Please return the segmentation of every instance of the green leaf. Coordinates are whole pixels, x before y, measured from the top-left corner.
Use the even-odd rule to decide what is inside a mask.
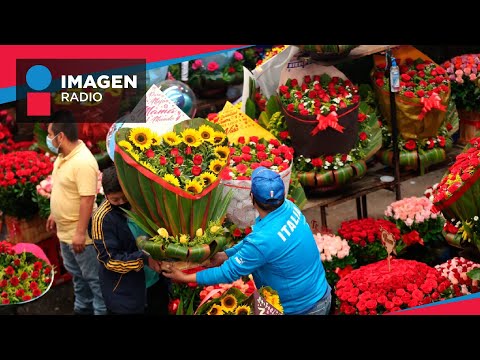
[[[172,258],[182,260],[187,260],[188,254],[188,248],[179,244],[170,243],[166,248],[166,252],[165,253],[168,258]]]
[[[245,111],[246,115],[250,117],[251,119],[255,119],[256,117],[256,104],[249,98],[247,98],[245,106]]]
[[[195,299],[196,293],[193,293],[193,294],[189,302],[188,309],[187,307],[186,315],[192,315],[194,314],[194,310],[193,310]]]
[[[155,231],[150,227],[148,222],[145,221],[139,216],[135,213],[131,211],[124,209],[122,209],[132,220],[137,225],[146,233],[153,237],[154,236],[156,235],[156,231]]]
[[[199,263],[207,259],[210,255],[211,254],[209,245],[204,244],[200,244],[202,245],[197,245],[190,248],[189,251],[188,260],[193,262],[197,262]]]
[[[473,280],[480,280],[480,268],[475,268],[468,272],[467,271],[467,276]]]
[[[272,95],[268,100],[266,106],[266,111],[269,118],[271,118],[276,112],[280,112],[281,110],[280,102],[279,101],[277,96],[276,95]]]
[[[262,126],[264,128],[268,130],[270,125],[270,119],[265,111],[264,111],[260,113],[258,120],[258,124]]]
[[[177,310],[176,315],[184,315],[183,310],[183,299],[180,299]]]

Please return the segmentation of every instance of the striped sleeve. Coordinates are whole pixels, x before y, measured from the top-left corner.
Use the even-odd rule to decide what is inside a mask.
[[[105,201],[97,210],[93,216],[91,224],[91,233],[95,248],[97,251],[97,258],[102,265],[108,270],[122,274],[132,271],[140,271],[144,266],[144,261],[147,257],[143,252],[138,250],[132,253],[128,253],[125,249],[122,249],[122,242],[118,237],[122,235],[118,233],[114,224],[109,221],[108,214],[112,209],[108,201]]]

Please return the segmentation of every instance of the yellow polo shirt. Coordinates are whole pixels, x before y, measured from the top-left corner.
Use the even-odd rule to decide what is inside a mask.
[[[80,144],[72,150],[72,152],[66,156],[60,154],[55,161],[52,175],[53,183],[50,201],[51,212],[56,223],[57,231],[57,235],[60,241],[71,244],[74,236],[79,218],[80,202],[81,196],[96,196],[97,190],[97,182],[99,171],[97,162],[92,154],[85,144],[80,139]],[[86,245],[91,244],[92,242],[87,232],[86,239]]]

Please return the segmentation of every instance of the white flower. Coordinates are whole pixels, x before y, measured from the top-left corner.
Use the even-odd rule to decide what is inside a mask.
[[[328,166],[324,166],[324,169],[327,170],[328,170]]]
[[[352,158],[349,154],[347,157],[347,161],[352,161]]]
[[[305,161],[306,163],[310,163],[311,161],[311,159],[310,158],[306,158]]]
[[[350,92],[349,94],[345,96],[345,98],[349,98],[353,96]],[[347,88],[348,88],[348,87],[347,86]]]
[[[474,218],[474,221],[478,221],[479,219],[479,217],[478,216],[474,216],[473,220]]]
[[[338,161],[338,166],[340,166],[340,167],[344,166],[344,163],[340,161],[339,163]]]
[[[457,228],[461,226],[461,221],[458,221],[455,225]]]
[[[334,102],[338,104],[340,103],[341,99],[339,98],[334,98],[333,101]]]
[[[275,146],[273,144],[269,144],[268,147],[269,149],[273,149]]]
[[[338,166],[335,166],[333,167],[335,171],[336,170],[338,169]]]
[[[332,164],[330,162],[326,161],[325,160],[325,164],[326,166],[330,166]]]

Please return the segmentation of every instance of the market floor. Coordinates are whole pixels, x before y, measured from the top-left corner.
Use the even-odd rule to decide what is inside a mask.
[[[69,281],[52,288],[49,292],[39,299],[28,304],[17,306],[0,306],[0,315],[12,314],[25,315],[73,315],[73,289],[71,281]],[[440,181],[445,172],[445,168],[428,173],[423,176],[410,179],[401,183],[401,189],[402,197],[419,196],[423,196],[425,190],[430,186]],[[331,229],[335,231],[342,221],[356,218],[356,210],[355,199],[336,206],[327,208],[328,224]],[[381,190],[367,195],[367,204],[369,217],[383,217],[383,213],[388,205],[395,200],[395,194],[387,190]],[[310,224],[314,218],[320,224],[320,213],[319,208],[312,208],[304,212]]]

